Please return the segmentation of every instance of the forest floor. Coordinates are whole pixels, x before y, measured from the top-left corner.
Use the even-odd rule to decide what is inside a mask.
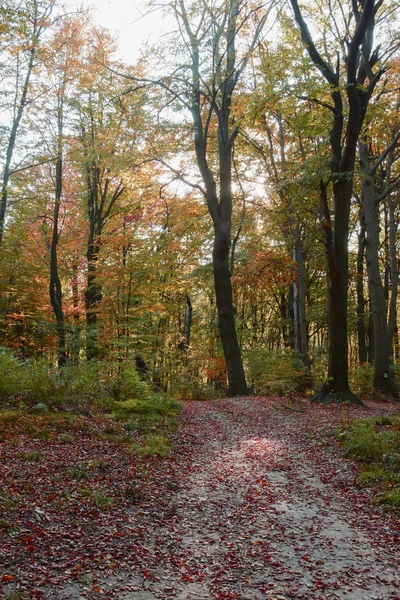
[[[0,597],[15,600],[23,598],[125,600],[207,600],[310,599],[389,600],[400,599],[400,517],[371,504],[371,492],[355,485],[356,465],[343,457],[337,440],[328,432],[353,417],[400,412],[393,404],[369,404],[364,410],[304,405],[304,412],[284,408],[280,399],[239,398],[223,400],[185,403],[181,425],[175,435],[175,450],[167,457],[137,459],[116,441],[92,437],[82,430],[78,440],[33,440],[25,436],[2,448],[2,484],[12,486],[21,503],[6,507],[8,516],[0,524]],[[21,464],[22,446],[25,452],[45,458]],[[66,475],[67,454],[78,466]],[[90,480],[92,492],[84,490]],[[79,482],[79,467],[84,475]]]

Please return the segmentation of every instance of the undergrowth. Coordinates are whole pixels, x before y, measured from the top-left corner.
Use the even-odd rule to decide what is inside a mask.
[[[381,504],[392,509],[400,509],[400,416],[381,416],[357,420],[347,425],[345,429],[340,433],[344,447],[345,455],[360,463],[360,470],[357,480],[360,485],[374,488],[373,502]]]
[[[151,383],[140,378],[134,362],[115,363],[97,360],[68,365],[60,370],[45,360],[22,360],[6,348],[0,348],[0,441],[15,442],[14,436],[22,435],[48,442],[55,440],[64,444],[73,443],[77,436],[84,434],[89,436],[124,444],[132,451],[132,441],[143,437],[144,442],[137,445],[139,454],[166,454],[171,447],[168,441],[168,433],[175,428],[181,404],[169,395],[154,390]],[[151,435],[166,440],[157,451],[155,443],[145,442]]]

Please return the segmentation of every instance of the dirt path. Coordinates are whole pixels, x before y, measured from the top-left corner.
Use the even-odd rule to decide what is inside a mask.
[[[241,398],[209,402],[186,403],[183,416],[185,427],[177,436],[177,452],[174,458],[163,463],[155,479],[144,481],[140,497],[136,498],[126,514],[125,528],[111,534],[124,540],[124,558],[115,566],[96,574],[85,574],[75,583],[48,591],[45,596],[48,600],[93,598],[126,600],[289,599],[308,599],[391,600],[400,599],[398,520],[382,513],[368,503],[368,493],[355,488],[353,465],[341,457],[330,438],[322,435],[321,430],[331,427],[343,417],[338,409],[311,408],[304,414],[278,410],[273,400]],[[105,529],[99,539],[99,547],[104,548],[104,536],[112,536]]]
[[[175,498],[176,518],[172,522],[180,541],[181,554],[180,575],[169,573],[175,587],[174,596],[179,599],[196,598],[238,598],[242,600],[262,598],[319,598],[380,599],[400,598],[400,583],[397,558],[388,552],[365,525],[359,513],[364,503],[354,506],[354,496],[346,493],[354,477],[350,464],[326,453],[321,457],[321,449],[307,432],[307,417],[299,414],[285,414],[273,409],[271,403],[242,399],[198,406],[187,406],[187,426],[194,437],[198,451],[183,491]]]

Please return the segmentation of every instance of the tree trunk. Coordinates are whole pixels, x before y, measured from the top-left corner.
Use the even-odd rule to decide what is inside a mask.
[[[356,25],[347,42],[346,53],[340,62],[340,47],[337,48],[337,60],[335,66],[328,63],[315,44],[309,29],[304,19],[297,0],[291,0],[294,16],[301,32],[303,42],[312,61],[328,84],[332,103],[331,108],[333,117],[330,138],[331,155],[330,166],[334,206],[334,219],[331,244],[326,249],[329,260],[328,265],[328,289],[330,306],[329,315],[329,356],[328,381],[316,397],[316,401],[332,400],[362,403],[350,392],[348,380],[347,308],[348,290],[348,242],[350,207],[353,190],[354,168],[357,146],[369,101],[384,71],[380,66],[374,71],[379,57],[379,48],[373,49],[373,37],[376,14],[381,4],[379,0],[366,0],[362,3],[353,2],[351,6],[353,15],[349,15]],[[325,212],[329,213],[328,203],[325,201]],[[327,224],[331,229],[330,217]]]
[[[297,304],[297,312],[295,309],[295,318],[299,325],[295,327],[295,333],[297,330],[297,349],[300,354],[305,365],[309,370],[310,366],[310,362],[308,352],[308,337],[306,311],[306,291],[305,270],[303,246],[299,232],[296,230],[296,237],[294,245],[294,258],[296,262],[298,270],[298,276],[294,283],[294,296],[296,300],[295,304]]]
[[[393,200],[391,192],[387,196],[387,203],[389,215],[389,255],[390,269],[391,291],[389,306],[389,317],[388,319],[389,337],[392,350],[393,346],[394,335],[397,329],[397,309],[398,287],[398,280],[399,280],[397,260],[397,242],[398,224],[396,216],[396,209],[400,200],[400,192],[398,190],[396,200]],[[393,152],[391,151],[388,156],[386,174],[386,186],[390,186],[392,162],[393,162]]]
[[[214,244],[213,247],[213,267],[219,330],[227,367],[229,386],[229,396],[246,395],[249,393],[245,377],[239,344],[236,332],[230,271],[229,268],[230,242],[230,230],[226,223],[222,222],[215,228]]]
[[[374,177],[370,172],[369,150],[367,144],[359,142],[359,147],[362,177],[362,198],[364,209],[367,238],[366,239],[366,257],[374,335],[374,388],[385,394],[396,396],[398,393],[393,366],[391,362],[392,351],[387,318],[386,300],[384,286],[381,278],[379,260],[379,208],[376,196]]]
[[[331,220],[325,184],[320,182],[320,196],[327,269],[328,297],[328,325],[329,347],[328,380],[313,399],[317,403],[329,401],[340,402],[346,401],[362,405],[362,401],[350,391],[348,380],[348,350],[347,327],[348,275],[348,231],[350,199],[352,192],[352,180],[338,180],[334,183],[335,225],[332,232]]]
[[[77,261],[74,261],[72,266],[73,272],[71,283],[71,287],[73,308],[73,340],[72,359],[74,364],[79,364],[80,340],[80,328],[79,323],[80,319],[79,306],[78,273],[78,268]]]
[[[59,238],[58,226],[60,206],[62,193],[62,130],[62,114],[59,114],[58,121],[58,157],[56,163],[56,184],[55,199],[53,213],[53,224],[52,239],[50,249],[50,284],[49,288],[51,304],[56,318],[56,326],[58,337],[58,366],[61,367],[65,365],[67,361],[66,344],[66,337],[64,319],[64,315],[62,305],[62,286],[58,271],[58,263],[57,250]]]
[[[11,163],[15,147],[18,129],[20,124],[24,109],[26,105],[29,85],[33,67],[36,50],[35,41],[30,49],[27,69],[20,99],[16,108],[8,140],[1,188],[0,207],[0,245],[2,244],[8,201],[8,187],[10,179],[11,169]],[[36,38],[37,24],[37,8],[35,4],[36,9],[33,22],[33,33],[32,38]]]
[[[366,302],[364,292],[364,262],[365,240],[365,220],[362,208],[360,206],[360,216],[359,220],[360,224],[360,230],[358,236],[357,267],[357,279],[356,283],[357,305],[357,323],[358,345],[358,356],[360,364],[367,362],[366,330],[365,319],[365,310]]]
[[[193,309],[191,301],[189,296],[187,294],[185,303],[184,324],[184,333],[183,331],[185,347],[186,352],[188,351],[190,343],[192,320]]]
[[[99,356],[97,321],[97,313],[99,305],[102,299],[102,291],[97,278],[97,263],[99,255],[100,247],[89,240],[89,245],[87,251],[87,285],[85,293],[85,304],[87,329],[86,340],[86,357],[88,361]]]

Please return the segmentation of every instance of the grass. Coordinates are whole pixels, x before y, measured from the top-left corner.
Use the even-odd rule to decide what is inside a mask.
[[[42,456],[39,452],[35,451],[29,451],[25,452],[21,452],[19,456],[22,460],[29,461],[40,461],[42,457]]]
[[[154,434],[150,434],[143,437],[143,444],[132,444],[130,448],[134,453],[139,454],[146,456],[163,456],[167,455],[171,452],[172,448],[170,440],[166,436]]]
[[[374,491],[373,502],[381,504],[390,509],[396,510],[400,509],[400,416],[382,416],[365,419],[360,419],[346,425],[339,435],[343,443],[345,455],[361,464],[357,481],[361,486],[371,487]]]
[[[90,503],[96,506],[101,510],[106,510],[110,508],[115,502],[115,498],[109,496],[106,490],[100,489],[93,489],[89,487],[85,487],[80,489],[81,496],[87,500]]]
[[[72,465],[68,468],[68,472],[71,478],[78,480],[83,480],[88,478],[89,474],[89,468],[85,465]]]

